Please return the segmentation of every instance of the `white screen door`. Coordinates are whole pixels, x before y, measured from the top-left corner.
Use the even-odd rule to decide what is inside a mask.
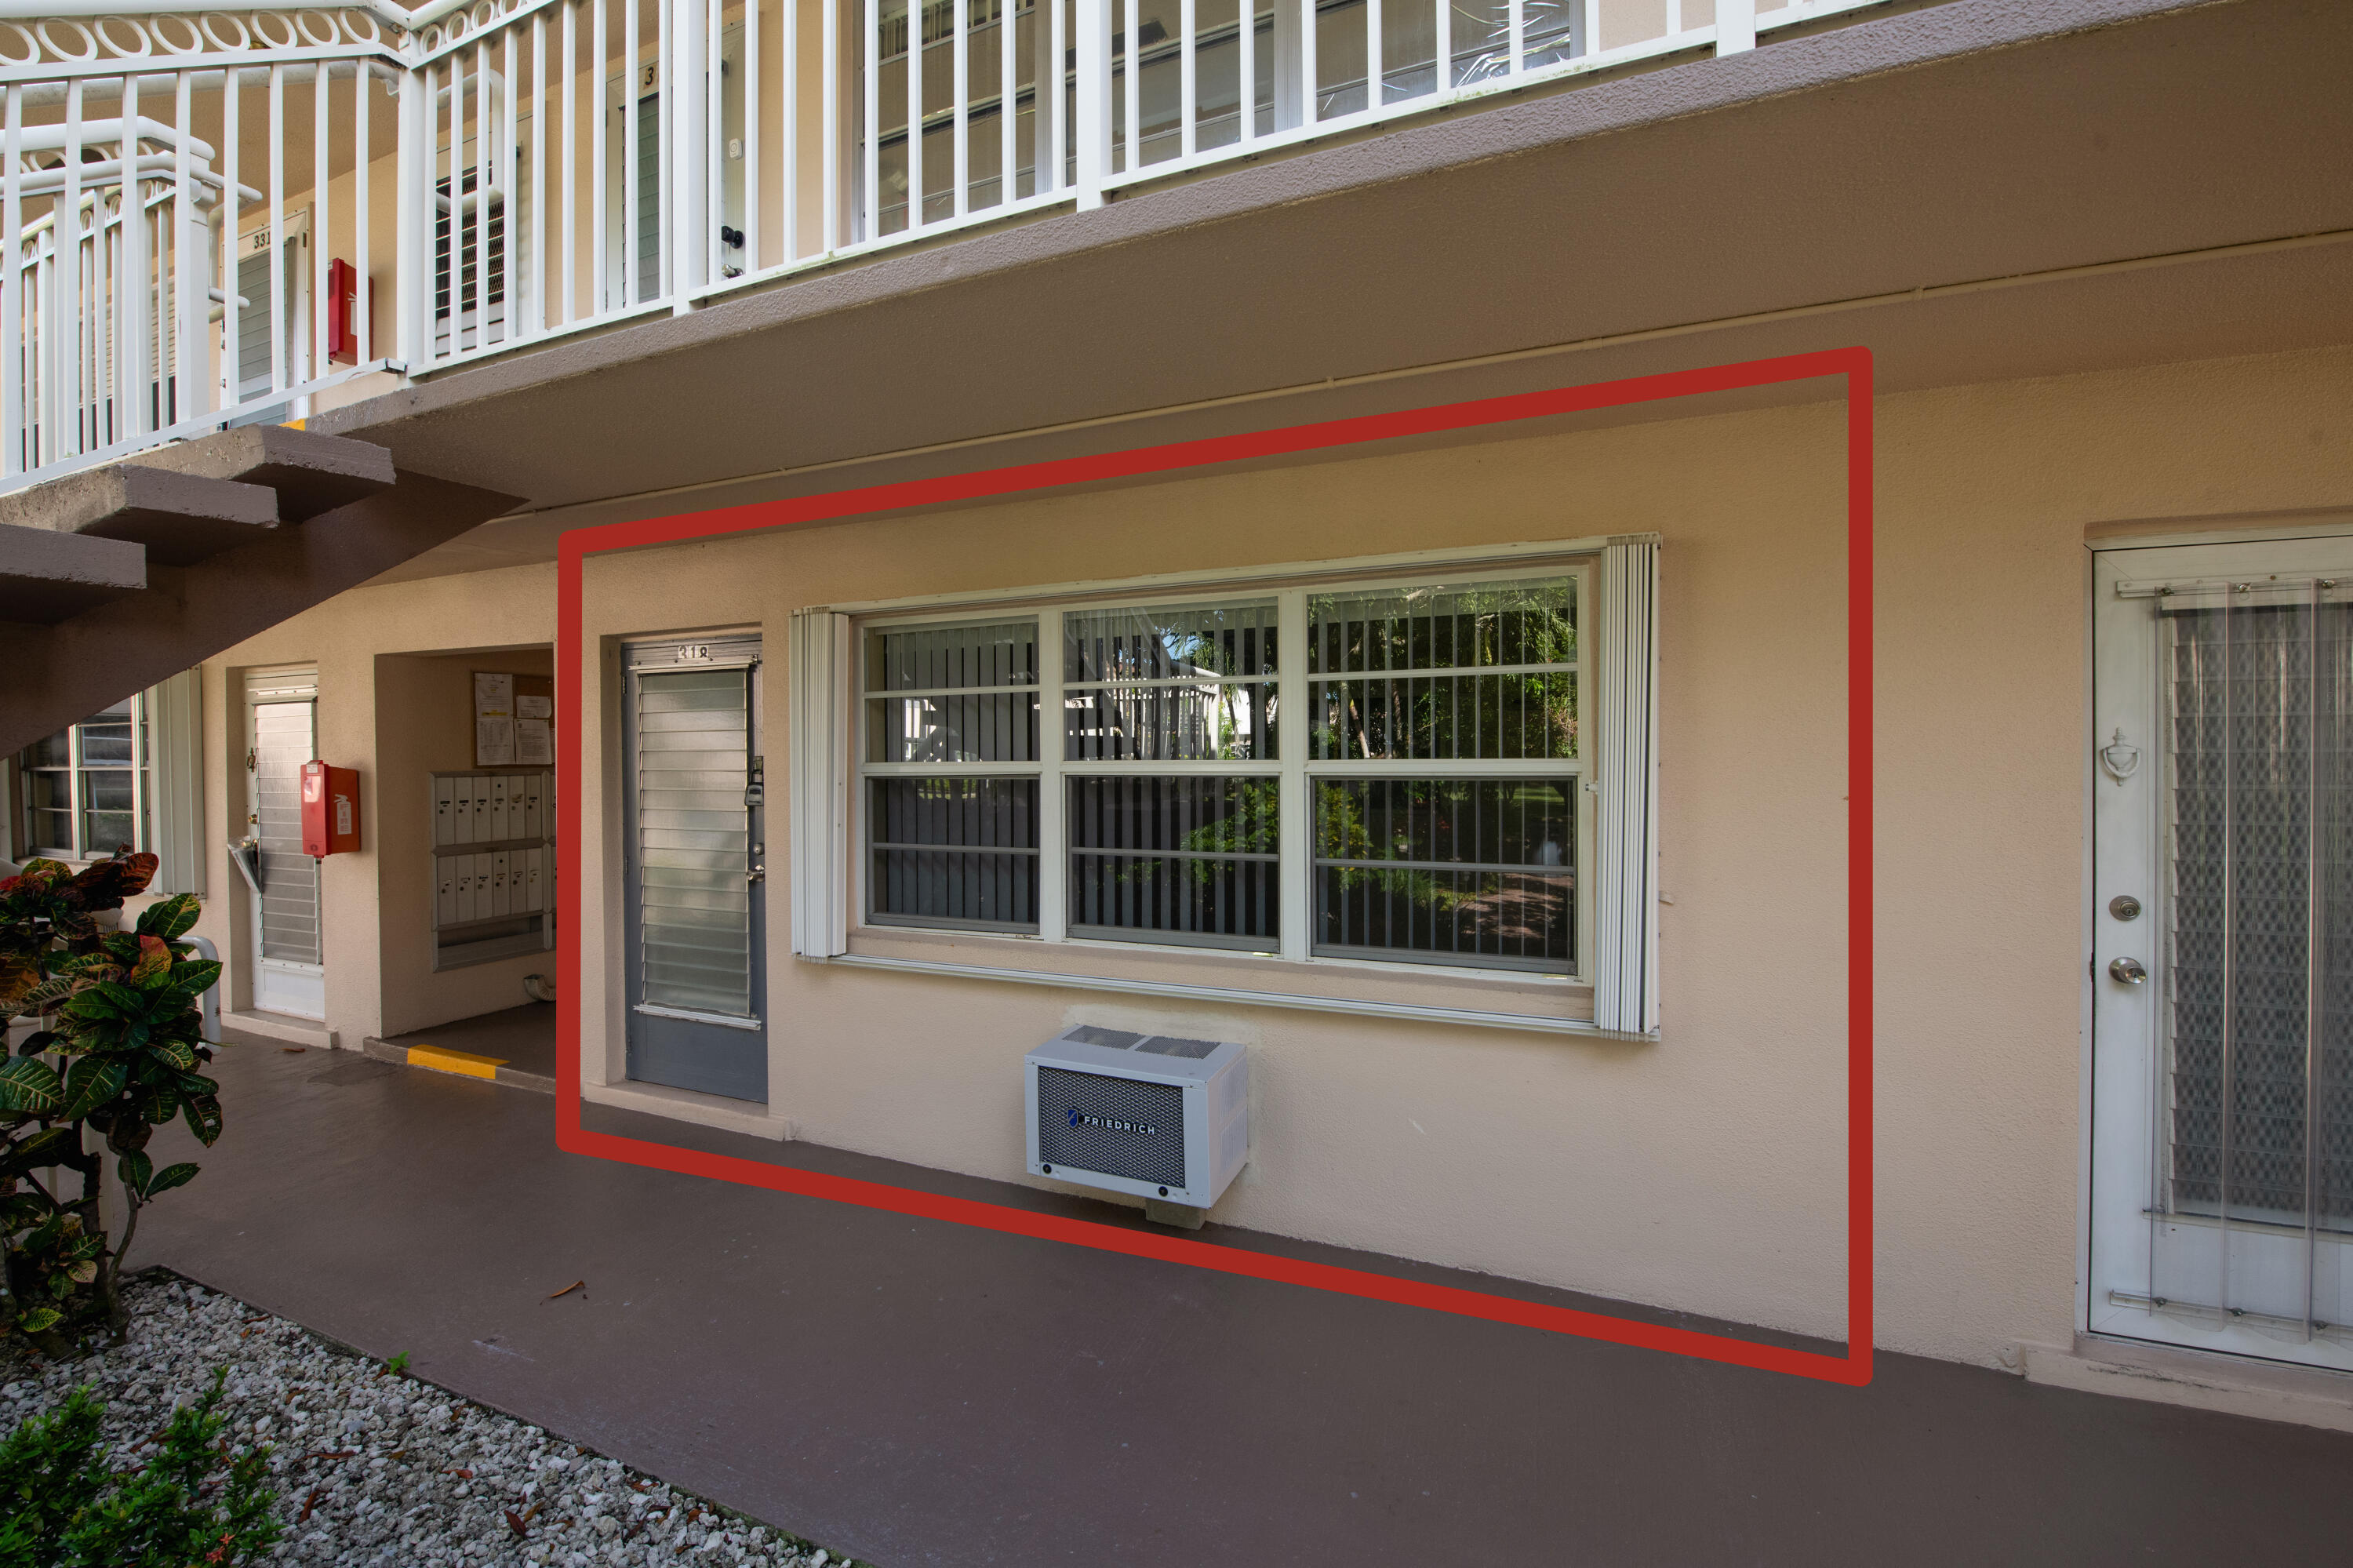
[[[2087,1324],[2092,1331],[2353,1371],[2353,537],[2302,540],[2103,551],[2095,563],[2093,1214]]]
[[[250,938],[254,955],[253,1005],[259,1010],[317,1020],[325,1019],[319,863],[302,853],[300,815],[301,768],[315,757],[315,672],[251,673],[247,683],[249,786],[247,834],[258,841],[257,872],[262,890],[251,902]]]

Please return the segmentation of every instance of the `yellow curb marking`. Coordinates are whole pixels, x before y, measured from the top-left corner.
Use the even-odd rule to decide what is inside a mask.
[[[442,1048],[428,1046],[411,1046],[406,1053],[408,1065],[490,1079],[494,1078],[496,1067],[505,1065],[504,1060]]]

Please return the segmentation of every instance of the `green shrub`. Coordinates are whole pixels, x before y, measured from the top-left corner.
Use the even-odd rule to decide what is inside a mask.
[[[25,1420],[0,1447],[0,1568],[222,1568],[256,1562],[283,1531],[273,1511],[278,1493],[268,1478],[266,1446],[234,1455],[221,1436],[227,1422],[217,1411],[227,1369],[217,1369],[207,1392],[174,1413],[153,1457],[133,1470],[111,1473],[98,1455],[103,1405],[82,1385],[55,1412]]]
[[[99,918],[146,887],[155,870],[155,855],[126,853],[76,873],[58,862],[34,859],[18,876],[0,881],[0,1021],[24,1016],[41,1021],[9,1056],[0,1050],[0,1236],[5,1240],[5,1267],[0,1267],[0,1330],[23,1336],[51,1355],[69,1354],[83,1329],[105,1322],[119,1340],[127,1322],[118,1297],[119,1276],[143,1204],[197,1175],[197,1165],[182,1161],[157,1171],[144,1149],[156,1128],[182,1118],[199,1142],[210,1147],[222,1130],[217,1083],[203,1072],[213,1053],[202,1038],[198,997],[216,983],[222,968],[181,939],[199,917],[193,894],[163,900],[142,911],[132,931],[104,931]],[[100,1221],[100,1153],[86,1150],[85,1130],[98,1134],[112,1155],[128,1208],[121,1235],[111,1246]],[[79,1195],[43,1183],[41,1171],[69,1171],[80,1177]]]

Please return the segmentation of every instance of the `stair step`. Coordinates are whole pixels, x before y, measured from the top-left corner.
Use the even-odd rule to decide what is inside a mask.
[[[124,462],[200,477],[268,486],[277,491],[279,521],[289,524],[300,523],[391,487],[396,478],[391,453],[386,448],[361,440],[306,431],[290,426],[260,425],[238,428],[129,457]]]
[[[155,467],[125,464],[65,476],[0,498],[0,522],[145,545],[151,562],[185,567],[261,537],[279,524],[278,495],[267,486],[180,473]]]
[[[13,524],[0,524],[0,621],[53,625],[83,610],[143,589],[147,585],[146,551],[138,544],[125,540]]]

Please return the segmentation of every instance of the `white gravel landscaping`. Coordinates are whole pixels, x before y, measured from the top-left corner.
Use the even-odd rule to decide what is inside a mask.
[[[268,1561],[351,1568],[471,1568],[528,1564],[556,1568],[650,1564],[756,1568],[849,1568],[849,1560],[744,1519],[543,1432],[322,1341],[292,1322],[256,1311],[232,1298],[164,1277],[142,1277],[125,1287],[132,1320],[126,1343],[69,1363],[37,1362],[16,1353],[0,1364],[0,1419],[8,1425],[62,1402],[73,1386],[88,1383],[107,1406],[104,1429],[117,1467],[146,1456],[172,1411],[202,1392],[217,1365],[230,1366],[223,1410],[237,1444],[268,1444],[288,1532]]]

